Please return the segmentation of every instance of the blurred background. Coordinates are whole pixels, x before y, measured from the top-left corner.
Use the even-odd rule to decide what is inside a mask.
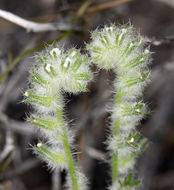
[[[42,50],[46,44],[56,41],[67,49],[74,46],[84,51],[85,42],[90,41],[90,31],[109,23],[122,24],[131,23],[141,35],[145,35],[152,51],[153,62],[151,66],[152,70],[152,82],[145,90],[144,99],[148,104],[151,110],[151,114],[143,120],[139,126],[137,127],[141,134],[149,140],[149,147],[137,158],[135,169],[137,176],[141,176],[143,183],[138,190],[174,190],[174,0],[58,0],[0,0],[0,9],[8,11],[28,20],[39,23],[52,23],[53,29],[48,27],[46,31],[34,31],[22,28],[4,19],[0,18],[0,190],[62,190],[65,181],[66,171],[50,171],[45,164],[38,159],[32,152],[31,145],[36,144],[41,137],[35,127],[30,126],[25,121],[26,117],[33,109],[21,102],[23,98],[22,94],[26,89],[28,84],[27,80],[30,68],[34,62],[34,56],[36,52]],[[108,131],[107,126],[110,114],[106,111],[108,105],[112,104],[113,90],[112,82],[114,78],[114,72],[99,71],[94,64],[91,68],[95,75],[95,82],[88,84],[89,92],[74,96],[75,95],[65,94],[66,98],[68,102],[66,106],[66,116],[72,122],[70,127],[74,128],[78,131],[76,137],[77,151],[81,152],[78,156],[84,172],[88,178],[90,183],[90,190],[105,190],[110,180],[109,172],[110,168],[108,164],[103,161],[107,156],[106,148],[103,142],[106,140]],[[63,28],[57,27],[61,24]]]

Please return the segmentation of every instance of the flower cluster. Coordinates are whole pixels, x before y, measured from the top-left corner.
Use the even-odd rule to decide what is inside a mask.
[[[92,33],[92,38],[91,42],[87,47],[90,53],[93,62],[98,64],[101,68],[114,70],[117,76],[114,83],[116,91],[115,104],[112,110],[112,122],[111,126],[113,133],[108,141],[108,146],[112,153],[112,162],[113,184],[112,189],[123,189],[123,187],[130,189],[138,183],[132,181],[132,174],[130,172],[134,165],[135,157],[141,148],[145,140],[139,140],[139,135],[136,131],[135,127],[146,114],[147,113],[147,109],[141,98],[143,90],[149,80],[150,72],[147,65],[151,62],[149,47],[145,47],[145,42],[143,38],[135,32],[131,26],[126,26],[116,27],[114,24],[109,27],[104,27],[103,29],[97,30]],[[131,176],[131,180],[127,180]],[[130,181],[128,183],[124,181]]]
[[[84,179],[77,166],[75,166],[74,160],[70,149],[71,147],[73,134],[68,127],[68,123],[64,119],[63,113],[64,101],[62,95],[62,91],[73,93],[78,93],[82,91],[86,91],[86,87],[88,82],[92,77],[89,67],[90,63],[88,59],[85,55],[81,55],[79,51],[75,49],[70,50],[65,52],[58,47],[52,49],[42,53],[37,56],[38,63],[34,65],[30,75],[31,88],[25,92],[25,98],[24,102],[32,104],[35,110],[34,114],[27,121],[38,126],[40,130],[45,136],[49,141],[45,144],[39,143],[34,149],[48,164],[52,169],[59,168],[66,168],[69,170],[68,179],[72,179],[68,183],[70,188],[74,190],[78,190],[85,189]]]

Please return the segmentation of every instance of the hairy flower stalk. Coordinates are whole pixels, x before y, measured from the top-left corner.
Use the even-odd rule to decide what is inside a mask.
[[[86,86],[88,82],[93,77],[89,69],[89,65],[90,63],[88,59],[85,55],[81,55],[79,51],[75,49],[70,50],[66,52],[62,50],[58,47],[48,50],[44,53],[39,54],[37,57],[39,61],[34,66],[31,72],[30,77],[31,88],[25,92],[25,99],[24,101],[29,103],[33,106],[35,111],[31,117],[27,121],[38,126],[42,134],[48,139],[48,143],[39,143],[34,149],[42,159],[46,161],[51,169],[61,168],[65,168],[69,171],[67,179],[69,179],[68,184],[70,189],[77,190],[85,189],[85,179],[80,172],[73,159],[71,150],[72,146],[73,137],[73,133],[68,127],[68,123],[65,121],[63,113],[64,107],[64,101],[62,95],[62,91],[73,93],[78,93],[86,90]]]
[[[147,65],[150,63],[150,55],[149,48],[145,48],[145,41],[141,36],[137,35],[131,26],[116,27],[114,24],[109,27],[104,27],[103,29],[97,30],[92,33],[92,41],[87,47],[92,58],[92,61],[98,64],[100,68],[109,69],[113,69],[117,76],[114,82],[116,91],[115,102],[112,113],[112,121],[111,128],[113,132],[108,141],[108,147],[112,154],[112,177],[113,181],[111,189],[115,190],[130,189],[134,188],[140,181],[133,181],[133,176],[131,172],[133,168],[135,160],[135,157],[142,147],[144,140],[140,140],[139,135],[136,131],[135,127],[139,122],[147,113],[146,105],[142,100],[142,92],[149,80],[150,73]]]

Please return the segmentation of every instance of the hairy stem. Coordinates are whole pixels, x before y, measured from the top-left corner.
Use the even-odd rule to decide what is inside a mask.
[[[119,168],[118,163],[118,153],[116,150],[114,153],[113,151],[112,160],[112,179],[114,183],[117,179],[118,177],[118,166]],[[115,136],[119,134],[119,128],[120,128],[119,124],[119,120],[117,118],[115,122],[114,120],[114,128],[113,135]],[[115,103],[118,107],[120,103],[122,98],[121,92],[118,88],[117,93],[115,99]]]
[[[114,152],[112,156],[112,181],[115,182],[117,180],[118,176],[118,153],[116,152]]]
[[[73,190],[78,190],[77,178],[75,170],[75,168],[72,155],[70,149],[66,132],[65,123],[64,123],[62,111],[59,109],[57,109],[57,116],[59,121],[60,121],[62,129],[63,129],[62,140],[64,148],[67,161],[68,165],[68,167],[71,179],[72,185]]]

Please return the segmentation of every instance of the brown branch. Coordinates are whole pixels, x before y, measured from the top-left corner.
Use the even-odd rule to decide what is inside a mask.
[[[97,12],[102,11],[106,9],[112,8],[113,7],[118,6],[125,3],[133,1],[131,0],[118,0],[116,1],[112,1],[104,3],[97,5],[87,8],[86,12],[87,14],[91,14]]]

